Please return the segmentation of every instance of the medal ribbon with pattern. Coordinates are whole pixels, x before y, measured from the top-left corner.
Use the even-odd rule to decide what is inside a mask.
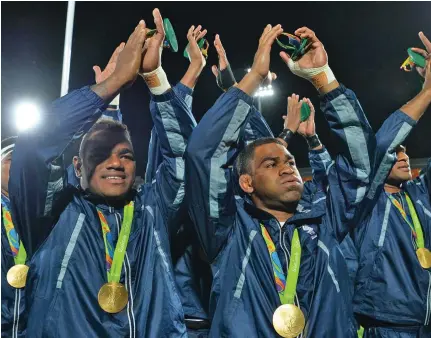
[[[132,201],[124,207],[124,214],[121,229],[118,238],[117,244],[114,251],[114,247],[110,228],[103,213],[98,208],[97,212],[100,219],[105,247],[105,254],[108,282],[114,282],[118,283],[120,279],[122,266],[124,259],[128,243],[131,230],[131,225],[133,220],[134,202]]]
[[[422,226],[418,217],[416,211],[412,202],[408,194],[404,193],[407,203],[410,212],[411,220],[410,220],[403,207],[393,196],[388,194],[389,197],[394,206],[396,207],[405,221],[410,227],[417,246],[416,253],[419,262],[423,269],[427,269],[431,268],[431,253],[429,249],[425,248],[425,244]]]
[[[9,209],[7,205],[2,201],[3,221],[7,236],[10,246],[14,259],[15,264],[18,265],[25,264],[27,256],[25,249],[22,243],[19,239],[19,237],[15,229],[11,218],[11,214]]]
[[[294,304],[294,298],[296,294],[296,288],[299,275],[301,256],[301,246],[297,228],[294,232],[291,244],[291,252],[289,265],[287,279],[287,283],[283,272],[279,258],[274,243],[265,227],[261,224],[262,235],[266,243],[271,260],[276,284],[276,288],[279,295],[280,300],[282,304]]]
[[[410,198],[408,194],[403,193],[406,199],[410,213],[413,225],[400,202],[391,195],[389,197],[392,203],[398,210],[405,221],[411,229],[414,239],[415,237],[416,244],[418,248],[424,248],[424,237],[422,227],[417,215],[416,211]]]

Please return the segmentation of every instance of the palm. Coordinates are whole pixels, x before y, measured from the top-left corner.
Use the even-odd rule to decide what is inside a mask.
[[[154,24],[155,22],[157,32],[150,38],[146,40],[143,53],[142,64],[142,71],[145,73],[151,72],[159,67],[161,63],[161,50],[165,36],[162,18],[160,13],[158,9],[153,10]]]
[[[328,63],[328,59],[327,54],[322,44],[316,48],[313,48],[308,51],[298,62],[299,66],[304,69],[315,68],[321,67]]]
[[[314,121],[310,121],[310,119],[301,123],[298,129],[298,133],[304,136],[311,136],[315,134],[315,128]]]

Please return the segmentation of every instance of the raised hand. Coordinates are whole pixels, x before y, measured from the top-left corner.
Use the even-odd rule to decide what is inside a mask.
[[[267,25],[262,35],[259,40],[259,46],[254,58],[250,73],[254,73],[260,77],[262,81],[268,76],[270,63],[270,54],[272,46],[275,40],[283,31],[281,24],[271,28],[271,25]]]
[[[297,62],[298,66],[302,69],[318,68],[324,66],[328,63],[328,57],[323,45],[312,30],[306,27],[303,27],[296,30],[294,34],[302,38],[308,38],[308,44],[311,44],[308,50]],[[288,54],[284,52],[280,52],[280,57],[287,63],[290,69],[293,62]]]
[[[311,110],[309,118],[305,121],[300,123],[299,127],[297,131],[299,134],[306,138],[310,137],[316,134],[314,116],[315,118],[315,109],[313,105],[309,99],[304,97],[303,102],[307,103]]]
[[[219,68],[215,65],[213,65],[211,69],[214,75],[217,77],[219,71],[222,71],[227,68],[229,64],[225,50],[220,39],[219,33],[218,35],[217,33],[214,42],[214,44],[216,51],[218,55],[219,63]]]
[[[413,51],[420,54],[427,60],[431,58],[431,43],[428,38],[427,38],[423,32],[419,32],[419,37],[421,40],[425,48],[425,50],[420,48],[412,48],[412,52]],[[425,68],[417,67],[416,68],[417,72],[424,78],[425,78],[426,70]]]
[[[207,33],[206,29],[202,30],[202,26],[198,25],[197,27],[191,26],[188,32],[187,37],[189,43],[187,47],[187,51],[189,55],[191,64],[192,65],[201,70],[206,66],[206,60],[202,53],[202,52],[198,45],[198,41],[203,38],[204,38]]]
[[[250,71],[241,81],[237,87],[249,95],[251,95],[256,91],[259,86],[267,77],[269,72],[270,60],[270,54],[272,46],[275,40],[283,31],[281,24],[274,27],[267,25],[262,34],[259,40],[259,45],[256,53],[254,59],[253,64]]]
[[[141,64],[142,56],[142,50],[146,37],[145,35],[146,31],[146,26],[144,20],[141,20],[138,25],[130,36],[127,42],[122,50],[118,55],[116,62],[115,68],[110,77],[113,77],[123,85],[130,84],[134,82],[138,74],[139,69]]]
[[[151,37],[147,39],[143,53],[142,61],[141,72],[148,73],[158,68],[161,64],[161,55],[163,47],[163,42],[165,38],[165,34],[162,17],[160,12],[157,8],[153,10],[153,17],[157,32]]]
[[[124,48],[126,43],[122,42],[115,50],[103,71],[101,69],[98,65],[93,66],[93,68],[95,75],[95,82],[98,84],[102,82],[108,78],[114,71],[115,70],[118,58],[119,55]]]
[[[284,129],[288,129],[292,131],[294,133],[296,133],[301,123],[300,118],[301,120],[301,108],[303,101],[304,100],[299,100],[299,96],[295,94],[292,94],[289,98],[288,96],[287,116],[283,116],[284,122]]]

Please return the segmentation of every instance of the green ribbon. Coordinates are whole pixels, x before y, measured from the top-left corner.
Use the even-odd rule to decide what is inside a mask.
[[[19,240],[19,246],[17,245],[18,239],[12,236],[11,231],[15,232],[16,236],[18,236],[15,229],[12,221],[11,214],[7,206],[2,202],[2,210],[3,222],[10,247],[13,254],[15,265],[22,265],[26,263],[27,257],[26,251],[23,245],[22,241]]]
[[[410,222],[405,211],[401,205],[392,195],[388,195],[392,203],[398,210],[405,221],[411,229],[414,235],[417,247],[420,248],[424,248],[425,244],[424,241],[424,237],[422,227],[413,204],[408,194],[404,193],[413,223],[413,226]]]
[[[296,290],[299,274],[301,258],[301,253],[302,251],[298,231],[299,230],[295,229],[291,243],[291,248],[290,259],[287,277],[285,288],[284,290],[278,292],[280,300],[282,304],[294,304],[294,299],[296,294]],[[264,226],[261,223],[262,234],[267,244],[268,249],[270,256],[273,254],[277,255],[277,260],[279,261],[277,253],[275,250],[275,246]],[[283,274],[277,266],[271,256],[272,267],[273,266],[274,275]]]
[[[124,207],[124,212],[122,224],[121,228],[115,249],[113,257],[112,265],[110,271],[107,271],[108,282],[114,282],[119,283],[120,279],[122,267],[129,239],[131,230],[131,226],[133,219],[134,207],[134,203],[133,201]],[[107,250],[106,245],[107,245],[106,240],[104,240],[105,246],[105,251]]]

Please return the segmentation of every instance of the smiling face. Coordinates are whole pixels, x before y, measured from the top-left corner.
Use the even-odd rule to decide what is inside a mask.
[[[387,179],[387,182],[393,185],[399,185],[407,181],[412,179],[412,175],[408,156],[406,153],[406,148],[403,146],[398,146],[396,152],[397,160],[392,169]]]
[[[84,140],[80,150],[80,157],[74,157],[74,164],[76,172],[81,178],[81,186],[84,190],[88,189],[93,193],[110,200],[120,200],[124,198],[131,189],[135,180],[136,166],[133,149],[128,133],[125,129],[122,129],[121,124],[113,124],[114,127],[94,132]]]
[[[300,200],[303,190],[303,181],[296,167],[295,159],[284,146],[274,142],[260,145],[255,148],[252,160],[251,160],[248,173],[241,175],[240,180],[241,187],[245,192],[249,193],[257,206],[261,206],[267,209],[283,210],[289,205],[295,204]]]

